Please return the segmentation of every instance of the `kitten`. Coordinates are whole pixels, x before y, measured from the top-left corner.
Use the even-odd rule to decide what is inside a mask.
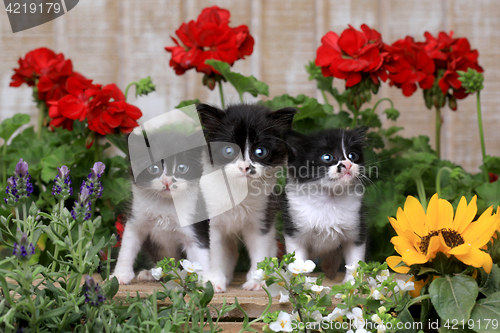
[[[155,262],[169,256],[178,260],[185,256],[190,261],[202,263],[204,271],[208,270],[209,254],[208,221],[199,187],[199,179],[202,173],[201,155],[206,146],[190,147],[191,138],[179,133],[157,131],[149,132],[145,138],[141,133],[133,133],[128,137],[130,153],[136,155],[131,159],[132,171],[136,173],[135,181],[132,185],[133,199],[130,217],[126,224],[117,263],[113,275],[117,277],[120,284],[129,284],[134,277],[133,265],[137,255],[143,244]],[[153,280],[150,270],[144,270],[137,276],[139,280]],[[151,143],[162,144],[158,150],[150,149]],[[167,156],[152,163],[153,155]],[[172,144],[176,149],[168,149]],[[204,137],[200,130],[199,136]]]
[[[283,211],[285,244],[287,253],[295,252],[295,258],[304,260],[322,257],[322,268],[328,278],[334,278],[342,260],[342,254],[348,266],[364,259],[366,245],[362,201],[364,190],[361,180],[364,175],[364,162],[362,150],[365,143],[366,128],[357,128],[352,130],[331,129],[308,135],[301,135],[297,133],[290,133],[286,138],[289,148],[288,170]]]
[[[197,108],[210,150],[209,162],[205,164],[204,176],[200,182],[210,220],[210,271],[206,279],[211,281],[215,292],[225,292],[227,285],[231,282],[238,255],[237,240],[241,237],[248,251],[252,264],[243,288],[247,290],[259,290],[263,286],[251,279],[251,272],[257,269],[257,263],[268,257],[276,257],[277,249],[275,237],[274,217],[278,207],[277,197],[272,192],[276,182],[276,174],[286,162],[287,149],[282,137],[283,133],[291,128],[292,121],[296,110],[292,108],[286,108],[273,112],[262,105],[231,105],[224,111],[212,106],[201,104]]]

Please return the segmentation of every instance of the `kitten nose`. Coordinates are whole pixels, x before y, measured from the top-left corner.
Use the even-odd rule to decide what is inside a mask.
[[[164,185],[164,189],[170,189],[171,185],[172,187],[173,181],[171,177],[164,177],[162,180],[162,184]]]
[[[251,166],[250,163],[245,161],[246,162],[240,162],[238,166],[238,169],[245,174],[251,170]]]
[[[344,160],[340,162],[337,169],[338,172],[341,172],[342,168],[345,168],[347,172],[348,171],[351,169],[352,165],[352,163],[348,160]]]

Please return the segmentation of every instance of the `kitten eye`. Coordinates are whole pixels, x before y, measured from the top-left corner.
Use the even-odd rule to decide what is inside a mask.
[[[268,149],[264,147],[257,147],[259,148],[255,149],[254,154],[256,157],[261,158],[261,159],[266,157],[269,153]]]
[[[154,164],[154,165],[149,166],[147,169],[150,174],[155,175],[159,173],[160,171],[160,167],[159,169],[158,165]]]
[[[233,147],[229,146],[224,146],[222,149],[222,155],[227,158],[231,158],[232,157],[235,155],[235,151]]]
[[[353,162],[357,162],[355,161],[359,160],[359,155],[355,152],[351,152],[348,154],[348,158]]]
[[[189,170],[189,166],[185,164],[179,164],[177,167],[177,171],[181,174],[185,174]]]
[[[336,161],[336,158],[331,155],[332,154],[326,153],[321,156],[321,160],[326,163],[332,163]]]

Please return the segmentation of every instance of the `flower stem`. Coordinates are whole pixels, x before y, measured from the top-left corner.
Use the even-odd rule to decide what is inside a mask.
[[[23,232],[26,232],[27,216],[26,202],[22,204],[23,216],[23,222],[24,220],[23,226],[23,230],[24,228]]]
[[[353,110],[353,117],[351,125],[351,129],[355,128],[357,126],[358,110]]]
[[[45,106],[44,102],[40,102],[38,109],[39,110],[37,126],[37,139],[40,140],[41,138],[43,124],[43,120],[45,115]]]
[[[366,126],[370,126],[369,125],[375,113],[375,111],[377,107],[381,102],[386,101],[390,102],[391,106],[391,108],[395,108],[394,107],[392,100],[389,98],[383,98],[379,100],[378,100],[370,111],[371,111],[369,116],[366,122]]]
[[[320,90],[325,104],[331,106],[331,105],[328,100],[327,97],[327,96],[324,90]]]
[[[436,153],[438,158],[441,159],[440,139],[441,133],[441,127],[442,123],[441,112],[440,107],[436,107],[436,125],[435,123],[436,129]]]
[[[126,88],[124,93],[125,99],[126,102],[128,94],[129,89],[132,85],[136,85],[139,83],[135,82],[132,82],[128,84]]]
[[[415,179],[419,200],[421,202],[422,206],[424,209],[425,212],[427,208],[427,203],[425,191],[425,188],[421,177],[419,175],[419,177]]]
[[[95,149],[94,154],[94,162],[99,162],[100,160],[100,152],[99,137],[96,137],[96,142],[94,142]]]
[[[482,153],[483,165],[484,163],[486,158],[486,154],[484,137],[484,133],[482,119],[481,107],[480,98],[480,92],[478,89],[477,94],[477,114],[479,129],[480,138]],[[483,172],[485,180],[486,181],[488,181],[489,177],[488,176],[488,170],[484,170]]]
[[[438,172],[436,178],[436,191],[440,199],[441,197],[442,199],[441,190],[441,175],[443,171],[453,172],[453,171],[450,167],[444,166],[445,167],[441,167]]]
[[[221,100],[221,105],[224,110],[225,108],[225,104],[223,91],[222,84],[222,80],[219,80],[218,82],[220,98]],[[240,93],[240,99],[243,104],[242,96]]]
[[[110,245],[108,245],[107,257],[106,270],[106,279],[107,283],[109,281],[110,271],[111,256],[112,246]]]
[[[2,173],[3,171],[2,177],[3,175],[2,181],[3,189],[6,189],[7,174],[6,173],[6,163],[5,158],[7,151],[7,141],[4,141],[2,152],[2,169],[3,167]]]

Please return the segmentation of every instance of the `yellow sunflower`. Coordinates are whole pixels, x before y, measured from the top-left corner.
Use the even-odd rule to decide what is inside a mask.
[[[390,240],[401,257],[394,256],[387,259],[389,266],[397,272],[404,273],[408,272],[409,267],[394,267],[402,261],[408,266],[425,263],[434,258],[437,252],[442,252],[448,256],[453,255],[466,264],[475,267],[483,267],[489,273],[492,267],[492,260],[489,254],[480,250],[491,238],[499,223],[500,214],[493,214],[493,207],[488,208],[477,221],[473,221],[477,212],[476,195],[468,205],[465,196],[461,198],[455,214],[452,206],[447,200],[439,199],[436,193],[430,200],[426,215],[419,201],[410,195],[406,201],[404,210],[398,209],[397,219],[389,218],[398,235]]]

